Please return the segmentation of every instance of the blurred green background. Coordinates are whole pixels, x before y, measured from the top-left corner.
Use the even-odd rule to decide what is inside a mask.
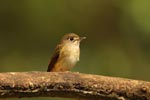
[[[56,45],[62,36],[66,33],[71,32],[75,32],[81,36],[85,36],[88,38],[81,43],[81,54],[80,61],[72,71],[77,72],[103,75],[136,79],[150,81],[150,14],[150,0],[143,0],[145,1],[137,0],[72,0],[1,0],[0,3],[0,72],[10,72],[37,71],[46,71],[51,56]],[[55,100],[55,98],[39,98],[39,100],[45,99],[46,100]],[[57,100],[63,100],[62,98]]]

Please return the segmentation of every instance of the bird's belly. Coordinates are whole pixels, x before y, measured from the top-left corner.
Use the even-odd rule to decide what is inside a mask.
[[[66,56],[68,57],[63,57],[65,58],[58,60],[60,61],[56,63],[58,64],[55,65],[54,71],[67,71],[71,69],[73,67],[74,67],[78,60],[78,57],[72,56]]]
[[[74,67],[78,60],[78,57],[72,56],[68,56],[70,57],[64,57],[66,58],[62,59],[61,64],[62,67],[69,69],[73,67]]]

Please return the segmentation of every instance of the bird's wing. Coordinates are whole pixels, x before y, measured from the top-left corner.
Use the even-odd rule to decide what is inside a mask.
[[[50,62],[48,66],[47,72],[50,72],[54,67],[59,57],[60,52],[59,54],[60,51],[60,45],[58,45],[55,49],[55,50],[52,57]]]

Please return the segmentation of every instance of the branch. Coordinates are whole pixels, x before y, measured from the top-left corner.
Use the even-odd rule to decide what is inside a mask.
[[[134,100],[150,100],[150,82],[126,79],[121,78],[117,78],[102,76],[86,74],[67,72],[9,72],[7,73],[0,73],[0,98],[13,98],[20,97],[18,98],[25,97],[57,97],[82,99],[91,100],[117,100],[121,99],[123,100],[127,99]]]

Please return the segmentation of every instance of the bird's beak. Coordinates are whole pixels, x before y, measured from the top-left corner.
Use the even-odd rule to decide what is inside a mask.
[[[87,38],[85,37],[80,37],[80,41],[84,40],[85,39]]]

